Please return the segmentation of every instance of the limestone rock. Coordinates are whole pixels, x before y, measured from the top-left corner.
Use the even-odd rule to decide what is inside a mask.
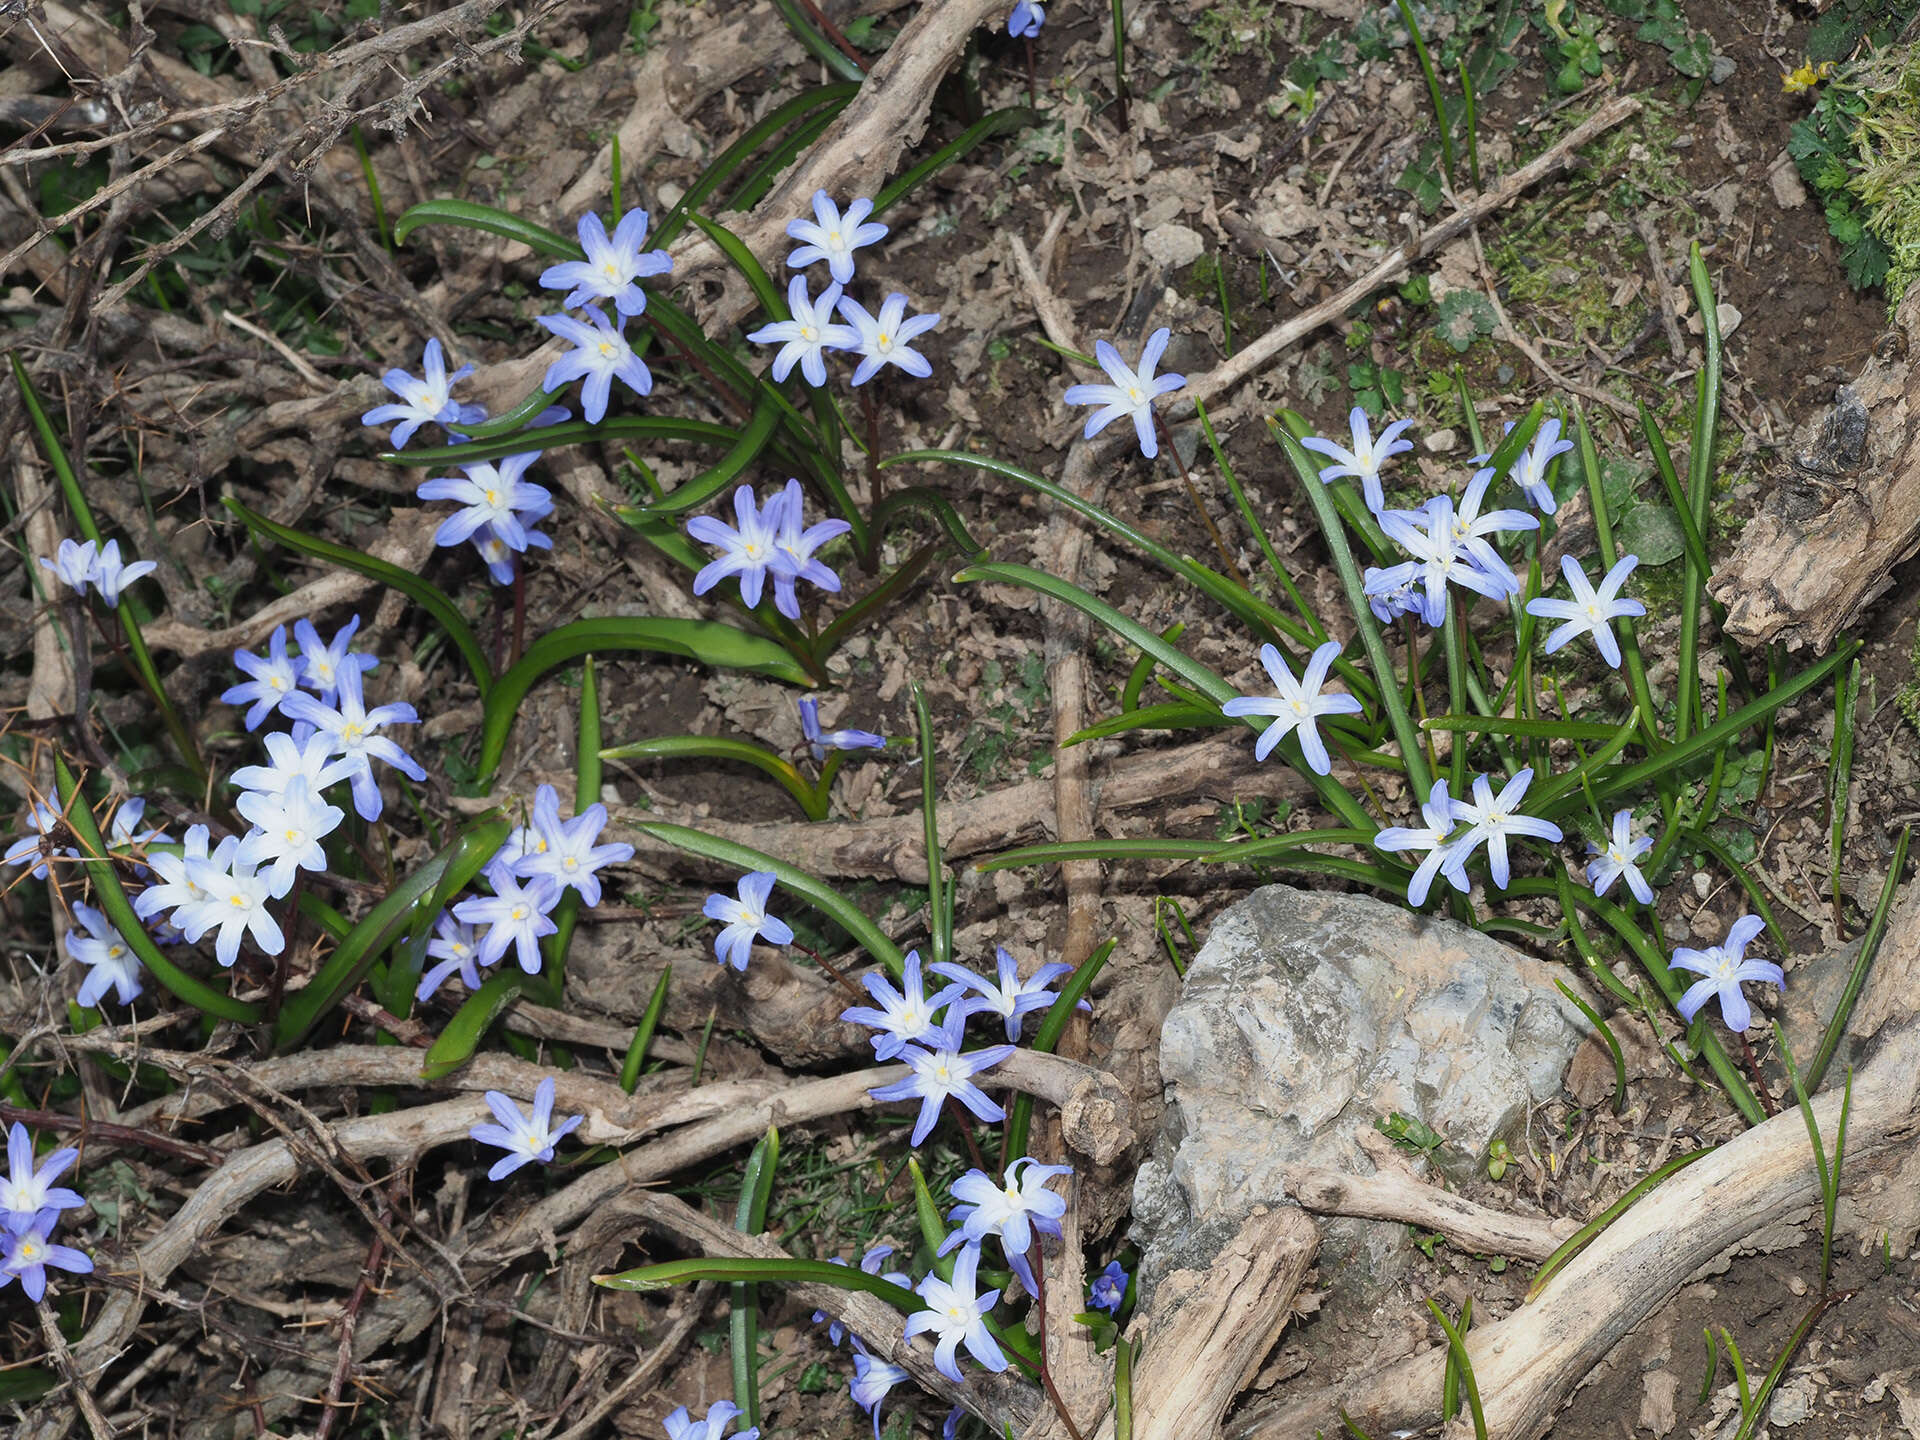
[[[1555,1094],[1586,1025],[1553,985],[1569,974],[1453,921],[1414,914],[1371,898],[1271,885],[1222,913],[1186,975],[1182,996],[1165,1020],[1160,1051],[1168,1111],[1134,1189],[1134,1238],[1143,1251],[1141,1282],[1148,1291],[1174,1268],[1202,1268],[1255,1205],[1285,1203],[1284,1172],[1301,1163],[1372,1173],[1353,1136],[1395,1111],[1417,1118],[1447,1138],[1436,1161],[1459,1178],[1479,1171],[1495,1137],[1521,1146],[1527,1108]],[[1336,1220],[1329,1226],[1319,1262],[1335,1293],[1364,1305],[1397,1277],[1409,1246],[1404,1227]]]
[[[1193,263],[1204,253],[1205,247],[1202,237],[1190,227],[1172,222],[1159,225],[1145,233],[1142,241],[1144,249],[1155,262],[1166,269],[1176,269]]]

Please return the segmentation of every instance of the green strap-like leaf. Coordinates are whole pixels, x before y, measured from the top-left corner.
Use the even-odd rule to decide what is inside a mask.
[[[650,652],[683,656],[717,668],[742,670],[806,687],[812,683],[807,671],[778,643],[714,621],[641,617],[613,617],[578,621],[562,626],[533,643],[520,661],[498,677],[485,702],[479,775],[484,784],[498,768],[521,704],[535,683],[553,670],[589,653]]]
[[[478,640],[451,598],[421,575],[355,549],[330,542],[269,520],[230,496],[224,504],[253,531],[288,548],[360,574],[402,592],[422,606],[437,621],[466,662],[483,702],[488,696],[493,683],[492,669]]]
[[[429,1081],[444,1077],[467,1063],[494,1022],[518,997],[531,978],[509,964],[487,978],[480,989],[468,997],[429,1048],[423,1063],[422,1078]]]
[[[925,1306],[916,1292],[850,1266],[810,1260],[748,1257],[707,1257],[639,1267],[625,1272],[592,1276],[593,1283],[611,1289],[651,1293],[702,1281],[738,1282],[813,1283],[876,1295],[907,1315]]]
[[[384,452],[378,458],[389,463],[412,467],[458,465],[575,444],[640,439],[677,440],[730,445],[737,441],[738,431],[712,422],[668,416],[620,416],[593,423],[573,421],[535,429],[521,430],[498,438],[451,446]]]
[[[471,821],[452,842],[406,877],[349,931],[308,984],[288,999],[275,1025],[275,1048],[283,1052],[296,1045],[357,986],[375,960],[404,936],[422,912],[431,924],[445,898],[466,884],[498,851],[512,828],[506,817],[495,814]]]
[[[424,225],[443,224],[482,231],[524,244],[538,253],[560,260],[585,260],[585,254],[576,242],[556,232],[494,207],[457,199],[434,199],[412,206],[399,217],[394,226],[394,242],[403,244],[412,231]]]
[[[775,322],[791,319],[781,292],[748,247],[725,226],[698,214],[690,214],[690,222],[712,241],[746,281],[763,308]]]
[[[682,735],[655,738],[603,749],[599,755],[606,760],[652,760],[713,759],[743,763],[756,768],[785,787],[812,821],[827,818],[826,796],[816,794],[814,786],[786,759],[760,744],[734,738]]]
[[[992,111],[977,121],[960,135],[920,161],[884,186],[874,198],[873,216],[881,214],[929,178],[964,156],[988,139],[1023,129],[1041,121],[1040,111],[1023,106],[1015,106]]]
[[[904,954],[856,904],[812,874],[758,850],[686,827],[664,823],[650,823],[639,826],[640,832],[682,850],[745,872],[762,871],[772,872],[781,885],[832,919],[897,980],[904,975]]]

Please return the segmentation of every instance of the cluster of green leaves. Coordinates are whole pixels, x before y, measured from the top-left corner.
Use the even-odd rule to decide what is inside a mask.
[[[1867,227],[1868,215],[1853,192],[1854,134],[1867,103],[1863,93],[1844,81],[1832,80],[1821,88],[1810,113],[1792,124],[1788,148],[1800,175],[1823,208],[1830,233],[1838,244],[1848,283],[1855,289],[1870,288],[1884,283],[1892,257],[1887,244]]]
[[[1326,723],[1322,735],[1358,778],[1379,769],[1398,772],[1413,795],[1425,796],[1435,774],[1445,773],[1456,796],[1474,769],[1509,775],[1529,764],[1537,774],[1526,811],[1568,826],[1589,822],[1598,833],[1613,807],[1638,805],[1657,818],[1659,839],[1646,868],[1655,873],[1671,854],[1703,851],[1728,870],[1758,913],[1772,923],[1766,894],[1717,832],[1748,736],[1757,736],[1781,706],[1839,674],[1859,647],[1851,641],[1796,675],[1757,685],[1731,660],[1714,708],[1695,686],[1680,685],[1666,702],[1653,692],[1632,622],[1621,623],[1624,698],[1612,707],[1602,686],[1587,703],[1610,711],[1573,718],[1552,677],[1536,675],[1534,649],[1542,631],[1517,601],[1489,618],[1512,626],[1514,661],[1504,684],[1494,676],[1457,590],[1442,634],[1398,667],[1363,592],[1362,563],[1389,564],[1399,559],[1348,482],[1321,483],[1320,464],[1297,443],[1308,429],[1302,417],[1284,411],[1270,427],[1325,540],[1361,652],[1336,662],[1336,672],[1365,711]],[[1364,782],[1358,792],[1309,770],[1291,737],[1276,751],[1314,787],[1330,826],[1228,840],[1156,838],[1031,846],[996,857],[983,868],[1147,857],[1330,874],[1405,902],[1407,862],[1368,848],[1384,817]],[[1713,440],[1718,419],[1720,346],[1710,323],[1695,398],[1690,460],[1683,478],[1649,412],[1641,415],[1650,464],[1604,466],[1580,411],[1571,416],[1577,447],[1558,483],[1583,487],[1595,520],[1599,567],[1612,566],[1620,550],[1613,517],[1637,477],[1658,472],[1672,507],[1642,502],[1647,519],[1670,517],[1681,538],[1677,674],[1695,675],[1709,563],[1704,536],[1714,479]],[[1201,409],[1202,431],[1282,602],[1264,600],[1244,580],[1205,567],[1042,476],[981,456],[936,451],[895,457],[886,462],[939,461],[993,471],[1068,506],[1193,587],[1247,629],[1249,641],[1273,643],[1294,668],[1330,633],[1268,541]],[[1670,970],[1657,916],[1595,896],[1557,854],[1542,878],[1515,878],[1507,894],[1558,901],[1561,923],[1551,931],[1448,899],[1459,917],[1484,929],[1567,943],[1594,983],[1653,1021],[1656,1007],[1675,1005],[1684,987]],[[1117,713],[1090,726],[1068,744],[1143,729],[1183,729],[1230,724],[1220,706],[1238,692],[1219,673],[1094,595],[1027,565],[976,563],[958,578],[1016,584],[1081,609],[1141,655]],[[1761,1119],[1759,1102],[1702,1013],[1689,1028],[1687,1042],[1750,1121]],[[1492,450],[1497,474],[1530,442],[1544,415],[1539,405],[1495,446],[1488,445],[1463,391],[1462,417],[1476,450]],[[1609,930],[1644,971],[1648,985],[1627,985],[1603,963],[1587,924]],[[1446,690],[1445,711],[1415,724],[1430,673]],[[1544,592],[1537,553],[1544,535],[1526,539],[1527,597]],[[1692,280],[1703,315],[1715,314],[1711,285],[1696,248]],[[1432,759],[1428,741],[1437,730],[1452,734],[1452,753],[1444,766]],[[1640,538],[1662,538],[1648,522]],[[1729,697],[1729,678],[1747,699]],[[1166,698],[1148,699],[1150,681]]]

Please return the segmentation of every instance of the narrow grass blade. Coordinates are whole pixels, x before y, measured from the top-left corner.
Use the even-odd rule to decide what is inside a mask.
[[[1623,1052],[1610,1027],[1603,1018],[1572,989],[1556,978],[1555,985],[1594,1027],[1609,1051],[1615,1069],[1616,1083],[1613,1112],[1617,1115],[1624,1110],[1627,1093],[1627,1079]]]
[[[984,470],[1028,486],[1099,525],[1172,573],[1188,581],[1260,634],[1272,633],[1308,650],[1327,638],[1253,596],[1226,577],[1161,545],[1127,522],[1051,480],[1004,461],[964,452],[934,450],[909,452],[889,457],[881,462],[882,467],[911,462],[949,463]],[[1344,657],[1334,667],[1352,692],[1371,705],[1377,693],[1373,675]]]
[[[756,1288],[751,1281],[736,1281],[730,1287],[729,1333],[735,1402],[742,1413],[742,1429],[758,1426],[760,1416],[758,1364],[758,1301]],[[763,1230],[779,1152],[778,1130],[770,1126],[748,1157],[736,1210],[735,1230],[753,1236]]]
[[[1143,730],[1178,730],[1208,728],[1225,728],[1237,726],[1240,722],[1219,712],[1217,708],[1176,701],[1136,708],[1102,720],[1071,735],[1063,743],[1062,749],[1092,740]],[[1150,662],[1152,657],[1142,657]]]
[[[1114,1398],[1115,1440],[1133,1440],[1132,1345],[1124,1336],[1115,1343],[1115,1385]]]
[[[649,822],[638,827],[641,833],[685,851],[744,872],[760,870],[772,872],[784,889],[808,902],[844,929],[875,961],[885,967],[897,982],[904,974],[904,955],[858,906],[813,875],[765,853],[682,826]]]
[[[484,650],[462,614],[445,592],[418,574],[349,547],[338,545],[269,520],[230,496],[223,502],[249,529],[288,548],[354,572],[400,591],[421,605],[441,627],[464,660],[483,701],[489,697],[494,677]]]
[[[1698,314],[1703,327],[1703,361],[1697,376],[1687,498],[1696,529],[1704,535],[1707,526],[1714,468],[1712,453],[1720,404],[1722,352],[1716,300],[1698,241],[1691,246],[1689,268]],[[1695,675],[1700,612],[1709,570],[1694,563],[1689,555],[1684,571],[1676,689],[1676,742],[1687,739],[1693,716],[1702,711]]]
[[[971,566],[956,576],[956,581],[996,580],[1032,589],[1083,611],[1193,685],[1217,705],[1239,693],[1211,669],[1169,645],[1157,635],[1080,588],[1027,566],[998,562],[986,562]],[[1373,821],[1355,799],[1331,777],[1314,774],[1302,759],[1295,767],[1314,787],[1323,802],[1355,826],[1371,826]],[[1284,742],[1290,763],[1299,743],[1291,738]]]
[[[1637,789],[1710,754],[1720,745],[1744,730],[1758,724],[1819,683],[1859,652],[1859,642],[1850,640],[1838,645],[1835,651],[1712,726],[1632,766],[1611,767],[1594,775],[1595,798],[1600,801]]]
[[[930,948],[935,963],[949,962],[952,954],[952,921],[951,900],[938,828],[938,796],[937,747],[929,705],[923,687],[916,682],[911,688],[921,763],[923,837],[927,860],[928,878]]]
[[[664,966],[631,1042],[623,1058],[619,1082],[626,1093],[631,1094],[635,1092],[647,1056],[647,1052],[664,1010],[669,990],[672,965]]]
[[[829,119],[840,111],[860,89],[858,83],[841,83],[812,88],[770,111],[716,157],[660,221],[653,234],[652,244],[665,248],[684,228],[689,216],[734,175],[740,172],[752,155],[787,128],[825,109]]]
[[[951,1279],[952,1258],[938,1256],[937,1252],[947,1237],[947,1228],[917,1158],[909,1157],[908,1170],[913,1191],[915,1215],[922,1241],[931,1257],[934,1267],[943,1279]]]
[[[1053,1053],[1077,1007],[1111,956],[1118,942],[1109,938],[1077,967],[1061,987],[1053,1004],[1048,1008],[1032,1044],[1033,1049],[1042,1053]],[[1010,1107],[1001,1160],[1002,1168],[1026,1153],[1033,1109],[1033,1097],[1023,1092],[1015,1096]]]
[[[741,275],[772,320],[783,321],[790,318],[783,296],[759,261],[742,241],[724,226],[695,213],[689,216],[690,222],[714,244]]]
[[[520,453],[586,443],[614,443],[637,438],[652,441],[675,440],[721,445],[734,444],[739,433],[736,429],[711,422],[671,416],[613,416],[596,423],[573,421],[527,430],[493,439],[478,439],[466,444],[382,452],[378,457],[387,464],[415,468],[469,463]]]
[[[1298,589],[1289,572],[1276,553],[1257,515],[1254,511],[1214,431],[1204,404],[1196,401],[1196,416],[1220,474],[1227,485],[1248,528],[1262,552],[1270,571],[1305,624],[1312,643],[1316,644],[1328,638],[1325,627]]]
[[[1409,787],[1422,800],[1431,792],[1432,778],[1401,696],[1390,657],[1364,591],[1364,581],[1348,545],[1344,530],[1312,458],[1288,430],[1270,420],[1268,426],[1285,454],[1316,517],[1343,586],[1375,679],[1378,703],[1386,713],[1406,769]]]
[[[1409,0],[1397,0],[1399,11],[1408,31],[1428,87],[1431,105],[1436,118],[1443,169],[1449,186],[1453,185],[1456,159],[1453,137],[1438,76]],[[1484,1440],[1484,1426],[1483,1422],[1477,1424],[1480,1440]]]
[[[1576,403],[1574,409],[1576,439],[1595,522],[1596,541],[1603,570],[1611,568],[1618,561],[1597,453],[1583,408]],[[1631,690],[1638,708],[1650,752],[1662,748],[1656,724],[1658,712],[1648,681],[1645,663],[1638,645],[1636,624],[1632,618],[1623,618],[1615,622]]]
[[[746,170],[738,183],[729,193],[721,209],[734,212],[748,212],[762,201],[783,173],[803,154],[808,151],[837,118],[843,106],[810,115],[798,124]]]
[[[600,752],[602,760],[650,760],[711,759],[742,763],[756,768],[785,787],[810,820],[824,820],[828,812],[825,795],[816,793],[815,787],[789,761],[765,747],[752,742],[732,738],[684,735],[661,737],[608,748]]]
[[[1844,936],[1842,901],[1842,862],[1855,742],[1854,719],[1861,678],[1861,663],[1857,658],[1836,686],[1832,760],[1829,772],[1829,798],[1830,814],[1829,839],[1830,895],[1836,930]]]
[[[1839,1185],[1839,1150],[1830,1166],[1808,1091],[1795,1064],[1785,1032],[1778,1020],[1773,1020],[1771,1027],[1816,1159],[1822,1195],[1824,1219],[1822,1263],[1820,1290],[1824,1295],[1830,1282],[1832,1232]],[[1850,1102],[1851,1076],[1849,1071],[1846,1096]]]
[[[500,764],[513,723],[528,692],[544,675],[589,653],[649,652],[682,656],[716,668],[741,670],[807,687],[812,677],[787,650],[772,640],[714,621],[643,617],[612,617],[576,621],[553,630],[530,645],[522,659],[501,675],[485,697],[478,773],[482,783],[490,780]]]
[[[417,204],[402,214],[394,224],[394,242],[403,244],[415,229],[428,224],[448,224],[488,233],[521,243],[538,253],[558,260],[582,260],[586,257],[576,242],[556,232],[494,207],[457,199],[436,199]]]
[[[1763,889],[1746,867],[1737,860],[1723,842],[1706,829],[1688,831],[1688,840],[1704,848],[1732,873],[1783,955],[1791,952],[1774,918],[1772,908]]]
[[[1579,904],[1612,930],[1627,945],[1667,1002],[1676,1008],[1686,987],[1676,980],[1664,952],[1623,909],[1588,890],[1574,889],[1572,893]],[[1759,1125],[1766,1117],[1744,1075],[1711,1030],[1700,1029],[1699,1048],[1720,1084],[1750,1125]],[[1561,895],[1556,881],[1517,878],[1507,888],[1508,895],[1517,898],[1533,895]]]
[[[262,1020],[261,1008],[212,987],[176,966],[158,947],[135,912],[109,857],[109,852],[75,776],[57,750],[54,755],[55,780],[61,811],[77,842],[99,906],[141,962],[166,991],[208,1016],[250,1025]]]
[[[1140,696],[1155,667],[1154,658],[1143,653],[1137,659],[1122,690],[1121,699],[1121,711],[1128,712],[1138,709]],[[1160,632],[1161,638],[1171,644],[1176,644],[1186,627],[1185,622],[1176,621]]]
[[[1595,1238],[1646,1194],[1675,1173],[1713,1153],[1716,1147],[1708,1147],[1676,1157],[1642,1179],[1600,1214],[1583,1226],[1544,1261],[1535,1276],[1523,1303],[1530,1303],[1539,1296],[1556,1274]]]
[[[1641,400],[1638,409],[1642,432],[1668,495],[1671,506],[1681,525],[1686,555],[1704,573],[1710,573],[1711,565],[1705,542],[1675,468],[1668,445],[1650,409]]]
[[[838,48],[806,14],[794,0],[774,0],[775,7],[786,25],[806,50],[842,80],[856,83],[865,79],[865,72],[860,65]]]
[[[1470,1356],[1465,1346],[1463,1331],[1467,1312],[1463,1309],[1463,1325],[1457,1328],[1447,1318],[1441,1307],[1430,1297],[1426,1302],[1429,1309],[1447,1337],[1450,1353],[1450,1365],[1457,1375],[1460,1386],[1464,1389],[1474,1429],[1475,1440],[1487,1440],[1487,1430],[1483,1408]],[[1407,0],[1400,0],[1404,10]]]
[[[873,215],[878,216],[934,175],[968,154],[988,139],[1022,130],[1041,121],[1040,111],[1023,106],[1013,106],[989,112],[948,143],[940,147],[881,188],[874,200]]]
[[[1819,1048],[1807,1069],[1807,1088],[1816,1094],[1841,1041],[1885,935],[1909,849],[1911,825],[1901,831],[1876,907],[1860,943],[1859,950],[1840,998],[1824,1032]]]
[[[1220,842],[1207,840],[1142,837],[1138,838],[1046,843],[1013,849],[974,863],[974,870],[985,873],[1025,866],[1092,860],[1116,863],[1146,859],[1201,860],[1212,858],[1221,848]]]
[[[1707,1361],[1700,1394],[1696,1402],[1697,1406],[1704,1406],[1710,1397],[1719,1362],[1719,1345],[1717,1337],[1709,1326],[1703,1329],[1707,1348]]]
[[[1555,739],[1579,741],[1607,741],[1616,737],[1620,727],[1609,723],[1557,720],[1527,719],[1510,717],[1451,714],[1432,717],[1420,723],[1422,730],[1501,735],[1517,739]]]
[[[592,654],[583,657],[576,746],[575,816],[600,802],[602,785],[601,720],[596,670]],[[546,962],[546,989],[555,1008],[563,1005],[567,961],[582,902],[579,892],[569,886],[551,914],[557,929],[541,943]]]

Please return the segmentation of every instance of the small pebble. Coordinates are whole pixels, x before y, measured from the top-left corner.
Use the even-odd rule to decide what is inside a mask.
[[[1452,428],[1444,428],[1427,434],[1423,442],[1428,451],[1438,454],[1450,453],[1457,446],[1457,434]]]
[[[1709,876],[1703,871],[1696,871],[1692,876],[1692,885],[1697,898],[1703,901],[1707,898],[1711,884]]]

